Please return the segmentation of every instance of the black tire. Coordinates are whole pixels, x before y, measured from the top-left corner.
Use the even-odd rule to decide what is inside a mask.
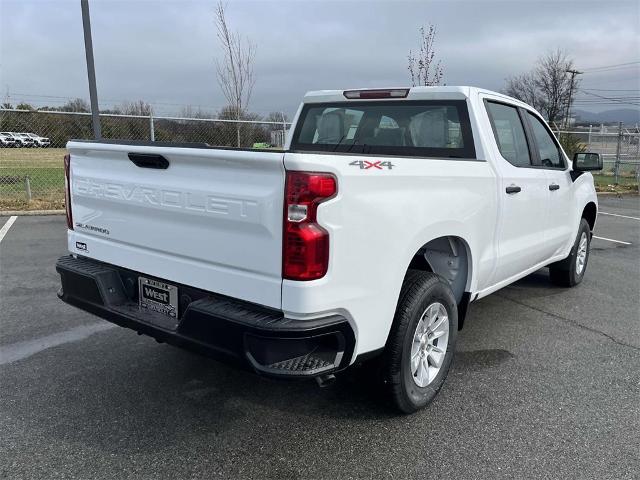
[[[559,262],[549,265],[549,273],[551,282],[558,286],[567,287],[573,287],[579,284],[583,280],[587,267],[590,253],[591,231],[588,222],[582,217],[579,227],[577,235],[573,246],[567,258]],[[584,260],[584,264],[580,273],[576,267],[578,260],[578,253],[583,235],[586,235],[586,256]]]
[[[433,273],[410,270],[404,280],[392,326],[382,359],[383,379],[394,406],[404,413],[412,413],[428,405],[438,393],[447,375],[453,359],[458,327],[458,318],[457,305],[452,291],[447,281]],[[421,318],[427,307],[436,302],[444,306],[447,312],[449,328],[446,352],[437,375],[427,386],[420,387],[414,380],[411,368],[411,350],[415,331]]]

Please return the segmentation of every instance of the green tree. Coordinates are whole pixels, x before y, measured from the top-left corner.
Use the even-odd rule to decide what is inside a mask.
[[[25,102],[21,102],[16,105],[16,109],[21,110],[35,110],[35,108],[31,105]]]
[[[572,159],[576,153],[582,153],[586,151],[586,146],[580,140],[578,136],[568,133],[561,133],[558,139],[562,146],[562,147],[569,158]]]

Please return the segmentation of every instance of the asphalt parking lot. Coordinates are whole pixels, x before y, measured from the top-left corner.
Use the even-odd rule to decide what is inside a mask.
[[[459,478],[639,478],[640,426],[640,197],[601,197],[600,210],[614,215],[599,215],[596,235],[623,243],[595,238],[585,282],[571,290],[551,286],[544,269],[472,305],[465,329],[461,331],[454,366],[437,400],[426,410],[407,417],[391,413],[358,369],[342,375],[330,388],[320,389],[313,383],[291,383],[260,378],[122,329],[65,305],[55,297],[59,282],[53,263],[66,252],[64,216],[18,217],[0,244],[0,478],[364,478],[381,477],[412,478],[442,477]],[[8,220],[0,216],[0,228]]]

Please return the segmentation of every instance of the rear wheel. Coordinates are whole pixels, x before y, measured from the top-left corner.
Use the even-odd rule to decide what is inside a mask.
[[[441,388],[447,375],[452,362],[457,334],[457,307],[454,296],[448,283],[442,278],[432,273],[419,271],[410,271],[404,281],[392,327],[383,358],[384,380],[394,405],[404,413],[411,413],[429,404]]]
[[[568,257],[561,261],[553,264],[549,266],[550,279],[554,284],[565,287],[572,287],[578,285],[582,280],[586,271],[589,258],[591,235],[590,227],[587,221],[583,218],[581,221],[576,239]]]

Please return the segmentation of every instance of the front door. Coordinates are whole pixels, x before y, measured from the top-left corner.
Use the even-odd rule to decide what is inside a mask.
[[[547,243],[550,251],[549,256],[557,255],[566,247],[569,239],[573,240],[572,235],[574,212],[573,213],[572,190],[573,185],[564,155],[557,141],[543,121],[534,114],[528,111],[524,114],[528,122],[534,148],[534,156],[537,157],[536,161],[545,172],[548,182],[549,198],[547,220]]]

